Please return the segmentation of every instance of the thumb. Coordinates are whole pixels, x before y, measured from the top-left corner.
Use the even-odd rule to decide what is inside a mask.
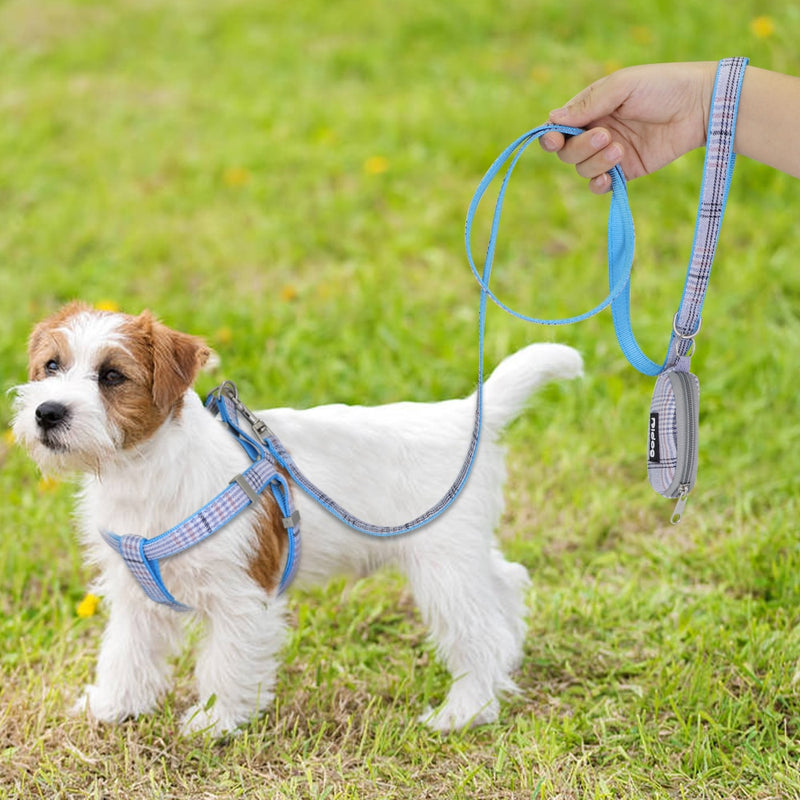
[[[618,91],[612,75],[597,81],[583,90],[561,107],[550,112],[549,120],[554,123],[578,127],[589,127],[591,123],[609,115],[616,111],[625,100],[626,92],[621,87]]]

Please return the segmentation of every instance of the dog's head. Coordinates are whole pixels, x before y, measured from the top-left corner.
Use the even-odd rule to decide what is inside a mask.
[[[169,329],[146,311],[137,316],[95,310],[85,304],[73,303],[35,327],[29,341],[29,382],[16,388],[13,434],[45,472],[100,471],[102,463],[118,452],[132,450],[152,436],[168,419],[180,414],[184,396],[201,368],[212,354],[201,339]]]

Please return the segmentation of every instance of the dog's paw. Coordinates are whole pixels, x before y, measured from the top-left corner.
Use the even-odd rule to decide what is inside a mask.
[[[432,730],[442,733],[448,733],[470,727],[493,723],[497,720],[499,713],[499,701],[493,698],[482,706],[476,709],[474,704],[456,701],[449,699],[441,707],[434,709],[428,707],[417,720]]]
[[[75,715],[81,715],[88,714],[95,719],[101,722],[116,724],[130,718],[134,718],[153,711],[153,703],[143,700],[137,704],[132,697],[126,702],[112,692],[105,691],[94,685],[87,685],[83,693],[73,706],[71,711]]]
[[[206,705],[196,704],[189,708],[183,716],[180,731],[181,735],[185,736],[206,735],[213,738],[221,738],[237,733],[240,726],[246,722],[220,712],[221,710],[214,704],[204,704]]]

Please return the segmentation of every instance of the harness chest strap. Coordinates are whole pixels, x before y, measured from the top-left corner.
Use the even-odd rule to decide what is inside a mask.
[[[268,488],[281,511],[283,524],[288,536],[286,562],[279,584],[278,593],[283,593],[296,573],[300,548],[299,512],[294,508],[288,483],[277,469],[274,459],[262,450],[259,456],[249,468],[232,479],[228,487],[195,513],[164,533],[151,539],[136,535],[119,535],[101,530],[104,540],[119,553],[147,596],[153,601],[170,607],[177,611],[188,611],[192,609],[174,598],[163,583],[159,563],[163,559],[174,556],[202,542],[232,521],[249,507],[258,502],[262,493]],[[253,458],[253,451],[244,448]],[[238,428],[238,434],[246,435]]]

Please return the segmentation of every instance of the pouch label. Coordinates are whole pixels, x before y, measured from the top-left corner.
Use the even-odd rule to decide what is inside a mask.
[[[657,464],[660,463],[660,450],[659,427],[659,413],[655,412],[650,412],[648,452],[648,462]]]

